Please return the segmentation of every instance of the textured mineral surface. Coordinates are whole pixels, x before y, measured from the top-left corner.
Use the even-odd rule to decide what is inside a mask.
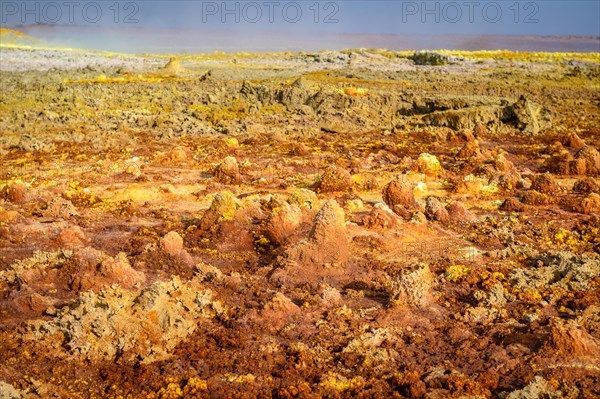
[[[479,52],[415,53],[372,49],[274,54],[130,55],[81,50],[2,46],[0,114],[0,398],[510,398],[591,398],[600,397],[600,115],[598,54]]]

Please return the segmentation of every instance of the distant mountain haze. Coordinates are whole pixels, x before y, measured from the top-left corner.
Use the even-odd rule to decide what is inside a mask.
[[[396,49],[439,49],[484,50],[505,49],[523,51],[569,51],[600,52],[600,0],[556,0],[522,1],[511,0],[483,1],[448,1],[362,0],[324,1],[310,0],[288,1],[228,1],[165,1],[161,0],[133,1],[98,0],[94,1],[4,1],[0,3],[0,27],[13,27],[34,37],[62,46],[129,52],[157,52],[161,53],[227,51],[291,51],[372,47]]]
[[[151,29],[139,27],[122,27],[116,28],[67,25],[31,25],[14,28],[32,37],[42,40],[52,46],[92,49],[131,53],[196,53],[220,51],[231,52],[246,51],[250,52],[339,50],[347,48],[384,48],[398,50],[437,49],[478,50],[504,49],[518,51],[598,52],[600,44],[600,38],[587,36],[461,35],[448,35],[432,34],[424,35],[408,34],[340,33],[269,31],[236,32],[225,29]]]

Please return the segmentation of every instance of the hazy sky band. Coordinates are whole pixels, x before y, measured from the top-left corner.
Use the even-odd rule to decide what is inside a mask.
[[[448,34],[531,35],[581,35],[600,36],[600,0],[488,1],[416,1],[384,0],[368,1],[363,0],[323,1],[308,0],[284,1],[204,1],[190,0],[166,1],[160,0],[126,1],[103,0],[87,1],[11,1],[3,0],[0,4],[0,22],[2,26],[28,25],[37,23],[62,25],[67,24],[106,26],[121,26],[164,29],[226,29],[238,32],[261,30],[286,31],[315,31],[334,33]]]

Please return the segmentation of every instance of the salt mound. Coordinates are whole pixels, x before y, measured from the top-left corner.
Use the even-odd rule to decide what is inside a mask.
[[[348,258],[349,246],[344,211],[335,200],[328,200],[315,217],[312,229],[307,239],[288,249],[284,255],[288,262],[329,267],[343,267],[347,262]]]
[[[47,207],[42,213],[43,217],[56,218],[60,218],[67,219],[73,216],[77,216],[79,214],[77,209],[72,202],[68,200],[61,197],[55,197],[49,202]]]
[[[331,167],[323,173],[319,182],[318,183],[318,192],[327,192],[348,191],[351,187],[353,182],[350,173],[346,170],[342,168],[338,167]]]
[[[170,232],[160,239],[161,249],[162,247],[163,251],[171,256],[175,257],[179,256],[183,248],[183,239],[178,233],[174,231],[170,231]]]
[[[416,162],[417,167],[419,172],[431,176],[439,176],[443,171],[441,164],[436,156],[427,153],[423,153],[419,155],[419,156]]]
[[[226,184],[233,184],[239,180],[239,166],[237,161],[235,157],[229,156],[224,159],[214,170],[214,176],[215,180],[221,183]]]
[[[596,213],[600,214],[600,194],[592,193],[587,197],[583,199],[579,205],[575,206],[576,211],[586,215]]]
[[[590,146],[585,146],[576,153],[575,159],[576,163],[578,166],[577,170],[581,169],[580,174],[584,174],[590,176],[596,176],[600,174],[600,154],[597,149]]]
[[[167,358],[170,351],[188,336],[194,332],[200,320],[222,314],[225,310],[222,304],[214,299],[213,293],[194,280],[183,283],[177,276],[167,281],[158,281],[142,291],[133,292],[114,286],[97,294],[90,291],[83,294],[72,304],[60,310],[55,318],[49,321],[35,321],[30,324],[28,338],[36,340],[47,338],[55,334],[62,334],[71,354],[94,360],[112,360],[119,352],[130,358],[141,357],[147,363]]]
[[[532,260],[544,263],[542,267],[520,268],[514,269],[510,275],[510,279],[513,283],[515,288],[521,291],[544,288],[560,288],[572,291],[588,291],[592,289],[592,283],[600,274],[600,258],[596,255],[589,255],[587,254],[577,255],[567,252],[557,252],[559,253],[543,255]]]
[[[596,359],[597,364],[600,357],[600,341],[588,333],[583,327],[579,326],[573,321],[566,322],[554,317],[551,321],[551,330],[549,338],[545,343],[542,350],[552,354],[559,354],[564,358],[590,357]]]
[[[444,223],[448,221],[450,217],[448,212],[444,206],[437,197],[429,196],[426,201],[426,206],[425,215],[431,220],[438,221]]]
[[[427,264],[419,264],[414,267],[404,268],[392,284],[391,302],[394,304],[407,305],[417,307],[425,307],[433,301],[431,292],[434,282],[434,276]]]
[[[561,144],[570,147],[570,148],[579,149],[585,146],[586,145],[585,143],[575,132],[571,132],[563,137],[562,142]]]
[[[271,312],[282,312],[288,314],[300,312],[300,308],[291,300],[282,293],[278,291],[274,296],[264,307],[264,311]]]
[[[280,200],[272,199],[271,202],[272,211],[265,225],[265,236],[271,241],[277,244],[284,244],[288,239],[298,228],[302,221],[302,212],[299,206]]]
[[[555,398],[559,399],[564,397],[560,392],[556,392],[555,388],[543,378],[537,375],[527,386],[520,390],[514,391],[507,396],[506,395],[506,399],[521,399],[544,398]]]
[[[5,381],[0,381],[0,397],[6,399],[20,399],[23,397],[20,391],[10,384],[3,382]]]
[[[136,285],[145,281],[145,276],[143,272],[136,271],[131,265],[125,253],[121,252],[114,257],[106,256],[100,264],[98,270],[100,275],[109,279],[109,281],[115,282],[126,287],[131,287]]]
[[[397,179],[394,179],[384,187],[382,194],[384,202],[388,205],[391,210],[402,216],[409,215],[408,210],[413,209],[415,205],[415,199],[413,189],[411,184]]]
[[[560,191],[560,187],[552,175],[548,174],[541,174],[533,177],[531,186],[531,190],[534,190],[544,194],[552,195],[556,194]]]
[[[26,259],[17,261],[12,264],[5,270],[0,272],[0,281],[4,281],[10,284],[14,284],[18,282],[28,284],[40,279],[49,269],[62,267],[67,260],[72,256],[72,251],[64,250],[60,250],[56,252],[51,252],[35,251],[31,257]]]
[[[166,75],[173,76],[175,76],[184,72],[185,70],[181,65],[178,59],[174,58],[171,58],[167,64],[163,67],[161,72]]]
[[[370,229],[392,229],[397,227],[401,222],[400,217],[393,213],[388,207],[383,204],[376,204],[368,215],[365,215],[362,220],[364,226]]]
[[[204,231],[213,230],[223,221],[230,221],[234,219],[235,214],[241,205],[238,199],[230,192],[225,191],[217,193],[214,197],[210,207],[203,216],[200,222],[199,228]]]

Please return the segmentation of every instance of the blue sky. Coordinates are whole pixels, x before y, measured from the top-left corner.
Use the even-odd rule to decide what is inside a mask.
[[[486,1],[408,1],[398,0],[376,1],[354,0],[328,1],[303,0],[289,1],[262,0],[254,1],[201,1],[197,0],[177,1],[146,0],[142,1],[122,1],[108,0],[82,1],[66,0],[22,1],[1,0],[0,5],[0,23],[4,26],[13,26],[21,23],[30,24],[37,22],[48,23],[138,27],[151,28],[216,28],[239,32],[259,30],[286,31],[319,31],[331,33],[387,33],[420,35],[431,34],[495,34],[518,35],[585,35],[600,36],[600,0]]]

